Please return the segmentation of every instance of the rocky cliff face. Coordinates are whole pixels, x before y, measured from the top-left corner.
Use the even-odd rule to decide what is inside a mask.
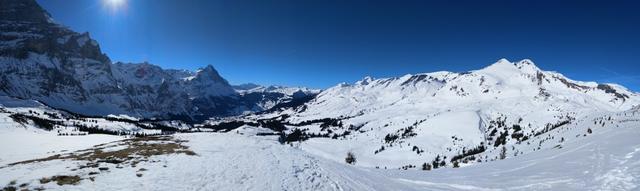
[[[166,70],[148,63],[112,63],[108,56],[101,51],[99,44],[86,33],[77,33],[52,21],[50,15],[33,0],[0,0],[0,64],[0,94],[27,99],[35,99],[54,107],[88,115],[125,114],[140,117],[157,117],[164,118],[179,117],[185,119],[203,119],[214,116],[222,116],[259,111],[267,108],[255,107],[262,104],[253,102],[235,91],[223,77],[210,65],[195,72],[176,70]]]

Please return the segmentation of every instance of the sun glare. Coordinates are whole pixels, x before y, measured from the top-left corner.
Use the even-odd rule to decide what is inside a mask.
[[[104,5],[113,11],[116,11],[122,9],[125,5],[126,7],[127,0],[103,0]]]

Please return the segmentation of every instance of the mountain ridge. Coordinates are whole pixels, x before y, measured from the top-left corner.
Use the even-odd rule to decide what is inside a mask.
[[[620,86],[572,80],[559,73],[540,69],[530,60],[526,59],[518,62],[512,62],[502,59],[481,69],[458,73],[445,71],[405,75],[400,77],[374,79],[368,76],[352,84],[342,83],[321,92],[313,99],[297,107],[226,119],[228,121],[243,121],[248,124],[271,120],[271,125],[260,126],[278,129],[276,123],[285,127],[283,141],[301,141],[301,149],[341,162],[346,152],[356,153],[360,166],[401,169],[414,168],[426,162],[438,162],[438,166],[451,167],[451,163],[476,163],[503,159],[504,155],[515,156],[553,147],[560,140],[572,140],[576,135],[585,136],[596,126],[605,126],[604,121],[621,118],[640,107],[640,96]],[[442,166],[443,156],[446,161]]]
[[[217,71],[211,64],[196,71],[167,70],[146,62],[136,64],[132,63],[113,62],[100,48],[99,43],[91,38],[89,33],[77,33],[68,28],[53,22],[49,14],[33,0],[1,0],[0,15],[13,15],[0,18],[0,63],[1,80],[0,85],[0,94],[10,96],[41,101],[55,108],[60,108],[87,115],[96,115],[123,114],[145,118],[173,118],[177,116],[181,119],[200,121],[210,117],[235,115],[266,110],[267,106],[289,101],[295,98],[284,93],[270,94],[268,98],[260,100],[249,98],[237,92]]]

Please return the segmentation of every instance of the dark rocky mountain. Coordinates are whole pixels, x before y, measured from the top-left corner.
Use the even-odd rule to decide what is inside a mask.
[[[33,0],[0,0],[0,95],[41,101],[49,106],[87,115],[97,115],[120,114],[149,118],[178,118],[192,120],[200,120],[216,116],[224,116],[261,111],[284,101],[292,101],[287,93],[255,92],[248,94],[238,92],[210,65],[194,72],[188,71],[164,69],[148,63],[112,63],[108,56],[102,52],[98,43],[90,37],[89,33],[77,33],[62,25],[55,23],[48,13]],[[269,97],[266,99],[256,99],[256,97]]]

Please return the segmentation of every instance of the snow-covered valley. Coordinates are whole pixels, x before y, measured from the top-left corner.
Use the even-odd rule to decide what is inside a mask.
[[[302,87],[266,86],[253,84],[231,85],[211,64],[194,71],[165,69],[147,62],[139,63],[112,62],[88,33],[78,33],[55,21],[35,0],[0,0],[0,190],[353,190],[640,190],[640,94],[617,84],[573,80],[559,72],[542,70],[530,59],[514,61],[500,59],[481,68],[465,72],[438,71],[385,78],[366,77],[354,83],[341,83],[323,90]]]
[[[10,165],[28,159],[45,158],[52,155],[73,153],[95,147],[107,152],[126,148],[109,146],[121,143],[123,137],[106,135],[102,136],[91,135],[83,137],[61,137],[51,134],[40,134],[13,127],[3,127],[3,135],[10,135],[15,138],[3,137],[2,164],[0,171],[0,184],[17,188],[57,190],[635,190],[640,182],[640,142],[636,139],[640,135],[638,121],[628,121],[612,127],[599,127],[591,134],[561,143],[559,147],[545,149],[516,157],[457,168],[446,168],[429,171],[415,170],[381,169],[355,166],[307,151],[301,144],[280,144],[275,136],[257,136],[246,132],[176,134],[167,136],[167,140],[178,140],[196,155],[167,153],[150,156],[147,160],[135,164],[100,162],[96,166],[81,168],[99,160],[91,161],[76,159],[54,159]],[[42,181],[55,176],[79,177],[77,181]],[[157,142],[149,140],[148,144],[156,144]]]

